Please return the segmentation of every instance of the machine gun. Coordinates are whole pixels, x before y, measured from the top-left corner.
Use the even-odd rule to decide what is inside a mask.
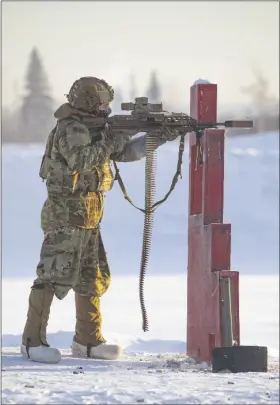
[[[182,161],[184,149],[185,135],[194,131],[196,135],[197,157],[200,165],[203,164],[202,148],[200,143],[204,129],[221,127],[230,128],[250,128],[254,125],[252,121],[240,121],[230,120],[222,122],[200,122],[183,113],[169,113],[163,110],[163,103],[155,104],[148,103],[148,97],[139,97],[135,99],[135,103],[130,102],[121,104],[122,111],[131,111],[130,115],[115,115],[106,119],[106,122],[114,129],[124,130],[134,130],[138,132],[146,132],[146,155],[145,178],[145,209],[137,208],[128,196],[115,161],[113,161],[116,172],[116,177],[126,200],[145,214],[144,225],[142,250],[140,270],[139,287],[140,303],[142,314],[142,327],[143,331],[148,331],[148,322],[144,299],[144,281],[151,244],[153,216],[155,209],[167,199],[175,187],[181,172]],[[180,136],[177,169],[168,192],[165,197],[155,203],[154,201],[156,184],[155,183],[155,150],[158,143],[158,136],[160,136],[165,132],[175,132]]]
[[[163,109],[162,103],[154,104],[149,103],[147,97],[139,97],[135,99],[135,103],[130,102],[121,104],[121,109],[124,111],[131,111],[131,114],[127,115],[115,115],[106,119],[106,121],[115,129],[126,129],[137,130],[140,132],[152,132],[155,134],[164,130],[164,129],[177,130],[179,135],[184,135],[191,132],[202,131],[207,128],[216,128],[220,126],[227,128],[250,128],[254,125],[252,121],[233,120],[229,120],[222,122],[200,122],[183,113],[169,113]]]

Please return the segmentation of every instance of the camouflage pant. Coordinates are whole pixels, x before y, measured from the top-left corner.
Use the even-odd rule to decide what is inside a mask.
[[[40,261],[37,267],[37,278],[33,284],[47,284],[51,285],[57,298],[62,299],[66,296],[70,289],[81,295],[90,296],[102,296],[108,288],[111,280],[110,275],[110,269],[107,260],[106,254],[99,229],[83,229],[67,226],[46,233],[44,239],[41,250]]]

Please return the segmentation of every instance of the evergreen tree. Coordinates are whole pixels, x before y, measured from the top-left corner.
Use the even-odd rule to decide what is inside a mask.
[[[136,81],[135,78],[134,74],[131,74],[129,78],[129,101],[134,102],[135,97],[137,97]]]
[[[257,69],[254,69],[253,72],[255,81],[251,84],[240,88],[244,95],[245,93],[250,99],[250,104],[251,116],[254,120],[254,129],[260,132],[265,131],[268,127],[268,122],[271,122],[277,115],[279,120],[279,102],[270,94],[269,83],[263,73]]]
[[[147,91],[147,95],[150,103],[157,103],[161,102],[161,92],[160,85],[158,79],[157,74],[154,70],[151,74],[149,86]]]
[[[49,88],[47,79],[40,56],[37,49],[33,48],[30,55],[29,64],[27,70],[25,88],[26,90],[26,94],[23,98],[20,113],[20,130],[22,138],[22,141],[33,142],[44,142],[46,139],[55,121],[53,115],[53,100],[49,92]]]
[[[120,114],[121,112],[121,104],[123,101],[123,96],[121,91],[118,87],[114,89],[114,99],[111,105],[111,107],[113,114]]]

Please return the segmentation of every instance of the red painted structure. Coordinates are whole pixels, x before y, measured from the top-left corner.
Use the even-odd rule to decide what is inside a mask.
[[[220,291],[220,277],[231,277],[233,297],[233,333],[236,344],[240,345],[239,320],[239,272],[230,271],[231,239],[231,224],[223,224],[224,186],[224,129],[206,129],[201,139],[203,158],[203,165],[199,164],[197,157],[196,133],[190,134],[189,143],[189,212],[188,235],[187,314],[187,354],[197,360],[211,362],[212,347],[223,346]],[[195,84],[191,87],[190,100],[190,116],[201,122],[217,121],[217,84]]]

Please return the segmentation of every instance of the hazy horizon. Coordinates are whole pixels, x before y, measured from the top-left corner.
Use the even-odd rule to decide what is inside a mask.
[[[23,2],[2,2],[2,104],[9,105],[14,104],[24,92],[24,79],[31,49],[35,46],[39,49],[54,98],[61,101],[73,82],[84,74],[105,78],[111,85],[124,88],[124,97],[127,97],[128,79],[130,73],[136,74],[137,94],[144,95],[151,70],[156,70],[163,87],[163,99],[189,103],[189,88],[197,78],[202,77],[219,84],[219,105],[232,104],[244,104],[249,101],[239,90],[253,81],[252,68],[258,68],[269,81],[272,96],[278,98],[279,86],[279,2],[273,2],[120,2]]]

